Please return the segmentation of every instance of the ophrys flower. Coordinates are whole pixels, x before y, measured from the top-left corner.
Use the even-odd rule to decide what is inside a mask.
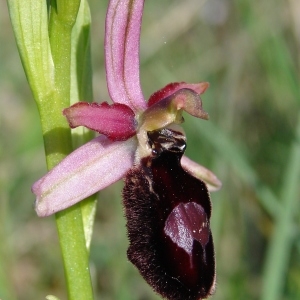
[[[215,279],[214,252],[209,222],[211,214],[211,205],[207,187],[212,190],[220,188],[220,182],[213,173],[184,156],[186,137],[180,125],[183,121],[182,112],[184,111],[198,118],[207,119],[209,115],[203,110],[200,96],[209,87],[207,82],[192,84],[182,82],[169,84],[153,94],[146,103],[142,93],[139,80],[139,40],[144,0],[129,1],[111,0],[107,11],[105,48],[106,70],[108,89],[113,104],[79,102],[63,111],[71,127],[84,126],[100,133],[101,135],[74,151],[59,164],[33,185],[32,189],[36,196],[35,208],[39,216],[47,216],[72,205],[122,178],[125,178],[124,201],[130,245],[128,253],[128,257],[138,268],[143,276],[156,291],[169,299],[201,299],[213,293]]]

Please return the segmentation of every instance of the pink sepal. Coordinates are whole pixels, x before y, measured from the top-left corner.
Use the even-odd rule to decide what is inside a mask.
[[[152,106],[154,104],[162,99],[166,98],[181,89],[190,89],[197,93],[199,95],[204,93],[209,86],[209,82],[202,82],[193,84],[189,84],[184,82],[179,82],[177,83],[171,83],[162,88],[151,95],[148,101],[148,107]]]
[[[39,217],[48,216],[56,212],[69,207],[115,182],[123,177],[133,164],[135,151],[137,146],[136,138],[132,138],[128,140],[113,142],[104,136],[100,136],[87,143],[73,152],[63,160],[32,186],[32,191],[36,196],[35,209]]]
[[[212,192],[220,189],[222,185],[221,181],[218,179],[216,175],[209,170],[195,162],[190,159],[184,155],[181,160],[181,164],[184,170],[191,174],[193,176],[203,181],[204,181],[207,186],[208,190]]]
[[[100,104],[96,103],[79,102],[63,110],[63,113],[66,117],[71,128],[74,128],[79,126],[83,126],[103,134],[112,140],[125,140],[136,134],[136,124],[134,112],[126,105],[117,103],[110,105],[108,103],[104,102]]]
[[[118,0],[110,0],[106,18],[105,41],[105,53],[106,71],[107,83],[110,96],[114,102],[126,104],[136,112],[145,109],[147,105],[144,99],[140,85],[139,70],[139,43],[143,9],[144,1]]]

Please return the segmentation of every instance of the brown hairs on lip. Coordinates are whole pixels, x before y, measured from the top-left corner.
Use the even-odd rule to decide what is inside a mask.
[[[126,175],[123,196],[129,241],[128,258],[138,269],[141,274],[157,293],[170,300],[194,300],[205,299],[214,292],[215,280],[215,263],[213,242],[209,224],[211,213],[211,205],[209,195],[205,184],[184,171],[180,164],[180,160],[184,150],[181,138],[176,147],[179,137],[169,140],[170,132],[168,132],[168,140],[163,144],[165,132],[157,131],[154,135],[150,135],[151,145],[155,145],[153,151],[153,155],[142,159],[141,164],[134,167]]]

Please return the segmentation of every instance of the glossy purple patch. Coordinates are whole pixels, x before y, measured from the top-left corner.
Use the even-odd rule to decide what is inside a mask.
[[[123,194],[129,241],[128,258],[138,269],[141,274],[157,293],[170,300],[197,300],[206,298],[213,293],[215,282],[215,264],[213,244],[209,223],[211,212],[211,205],[208,192],[204,183],[183,170],[179,162],[185,149],[185,138],[180,132],[176,132],[170,129],[163,129],[148,133],[149,144],[152,148],[152,155],[143,159],[140,165],[131,169],[126,176]]]
[[[192,255],[193,246],[194,240],[198,241],[204,249],[207,244],[209,240],[210,231],[208,222],[206,214],[202,206],[194,202],[189,202],[184,204],[182,203],[178,204],[172,211],[168,217],[165,223],[164,232],[177,246],[183,249],[190,255]]]

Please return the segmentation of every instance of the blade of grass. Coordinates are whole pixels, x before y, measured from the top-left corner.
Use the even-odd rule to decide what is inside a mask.
[[[288,267],[291,250],[294,239],[292,227],[294,222],[294,218],[297,211],[297,204],[299,207],[299,194],[300,162],[300,114],[299,116],[296,131],[295,139],[291,146],[290,151],[289,159],[287,163],[286,171],[283,175],[283,181],[280,195],[282,206],[281,210],[275,219],[275,223],[272,236],[269,245],[267,252],[263,275],[263,283],[261,299],[264,300],[273,300],[282,299],[282,294],[286,276],[286,272]]]

